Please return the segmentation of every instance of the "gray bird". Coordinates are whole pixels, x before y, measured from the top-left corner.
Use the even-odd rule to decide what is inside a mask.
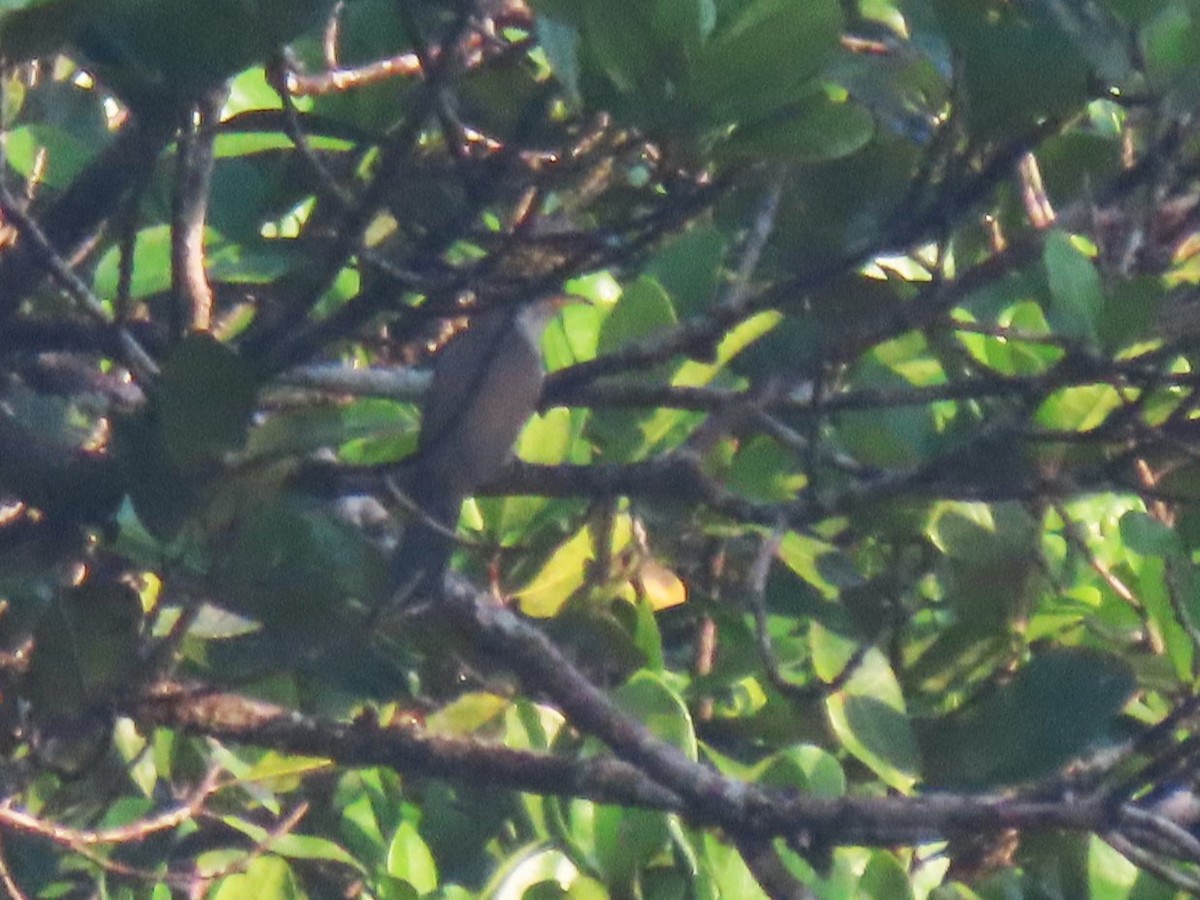
[[[425,399],[417,451],[410,465],[405,494],[418,510],[408,525],[392,558],[393,601],[404,604],[440,594],[453,542],[452,537],[465,499],[499,473],[510,457],[519,432],[537,409],[545,374],[539,345],[544,329],[561,304],[561,298],[553,297],[526,304],[493,309],[477,314],[466,329],[451,339],[436,356],[432,382]]]

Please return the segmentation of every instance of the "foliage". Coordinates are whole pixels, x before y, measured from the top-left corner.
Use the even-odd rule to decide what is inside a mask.
[[[12,896],[413,897],[1151,897],[1200,894],[1195,683],[1200,672],[1200,505],[1197,433],[1200,9],[1192,0],[542,0],[271,2],[15,0],[0,4],[4,157],[0,259],[0,733],[3,737],[0,880]],[[464,506],[446,597],[397,610],[387,563],[403,519],[406,461],[417,443],[421,368],[473,311],[566,291],[573,296],[546,332],[543,411],[525,427],[513,465]]]

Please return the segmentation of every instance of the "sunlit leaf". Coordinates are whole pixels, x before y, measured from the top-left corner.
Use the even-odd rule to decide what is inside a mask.
[[[287,862],[279,856],[265,854],[251,859],[245,871],[223,878],[212,895],[217,900],[297,900],[307,896]]]
[[[811,639],[815,662],[819,674],[826,679],[849,677],[841,689],[831,693],[825,703],[832,728],[847,750],[895,789],[908,792],[916,781],[919,762],[916,744],[909,722],[900,686],[882,654],[873,648],[859,659],[855,659],[853,646],[814,624]]]
[[[408,882],[421,893],[425,894],[435,889],[439,880],[436,863],[429,849],[413,826],[407,822],[402,822],[394,834],[387,853],[387,872],[390,876]]]

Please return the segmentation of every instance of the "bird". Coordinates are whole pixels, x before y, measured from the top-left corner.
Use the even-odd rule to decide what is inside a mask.
[[[536,412],[545,376],[540,348],[543,331],[564,301],[560,296],[550,296],[526,303],[491,308],[473,315],[469,326],[449,340],[435,357],[432,381],[424,402],[416,452],[406,463],[406,490],[400,491],[416,512],[400,539],[391,561],[393,603],[404,606],[419,598],[434,599],[440,595],[453,543],[453,535],[464,499],[497,475],[511,457],[516,440],[529,418]]]

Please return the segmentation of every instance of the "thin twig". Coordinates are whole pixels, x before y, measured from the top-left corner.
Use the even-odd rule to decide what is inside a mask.
[[[1082,554],[1091,567],[1117,596],[1127,604],[1139,619],[1151,649],[1156,654],[1161,654],[1164,649],[1163,638],[1145,606],[1131,589],[1092,551],[1080,526],[1069,514],[1064,504],[1055,502],[1053,508],[1063,522],[1063,534],[1068,544]]]
[[[1118,832],[1100,835],[1104,840],[1136,866],[1147,871],[1168,883],[1195,896],[1200,896],[1200,877],[1184,871],[1170,864],[1157,855],[1140,847]]]
[[[1153,842],[1164,848],[1164,852],[1185,861],[1200,864],[1200,840],[1186,828],[1151,810],[1132,804],[1124,804],[1119,811],[1120,829],[1124,836],[1142,846],[1149,842]]]
[[[0,883],[10,900],[27,900],[27,895],[17,882],[8,862],[7,850],[2,835],[0,835]]]
[[[333,68],[317,73],[304,73],[289,71],[286,78],[286,90],[294,96],[320,96],[335,93],[341,93],[399,77],[408,78],[418,77],[421,73],[420,61],[415,53],[407,52],[352,68]]]
[[[774,230],[782,193],[787,182],[788,168],[780,164],[772,173],[754,216],[749,233],[740,252],[738,263],[731,280],[715,304],[717,309],[729,314],[739,311],[744,307],[751,293],[752,280],[764,250]]]
[[[113,828],[97,830],[82,830],[51,822],[32,814],[15,808],[10,799],[0,802],[0,827],[45,838],[62,845],[75,849],[113,844],[138,843],[158,833],[176,828],[196,816],[210,796],[219,788],[219,768],[210,769],[197,787],[182,804],[156,816]]]
[[[344,211],[353,207],[355,199],[351,191],[344,188],[312,148],[302,127],[293,96],[292,81],[295,73],[288,56],[281,56],[267,71],[268,81],[278,96],[283,107],[285,131],[302,159],[315,176],[319,188],[326,198],[340,207]]]
[[[71,260],[94,239],[101,226],[110,218],[129,189],[147,180],[161,151],[170,143],[175,131],[175,118],[168,114],[133,121],[121,129],[110,143],[93,158],[50,207],[38,215],[40,239],[29,240],[27,247],[18,247],[0,257],[0,318],[7,319],[17,312],[21,302],[43,277],[54,270],[45,248],[52,248],[53,259]]]
[[[38,224],[13,196],[4,180],[0,178],[0,208],[6,217],[15,224],[24,239],[30,244],[39,262],[84,311],[103,325],[112,325],[112,319],[103,304],[55,250]],[[158,366],[126,328],[118,327],[118,339],[125,355],[125,361],[139,378],[147,382],[151,381],[158,375]]]

